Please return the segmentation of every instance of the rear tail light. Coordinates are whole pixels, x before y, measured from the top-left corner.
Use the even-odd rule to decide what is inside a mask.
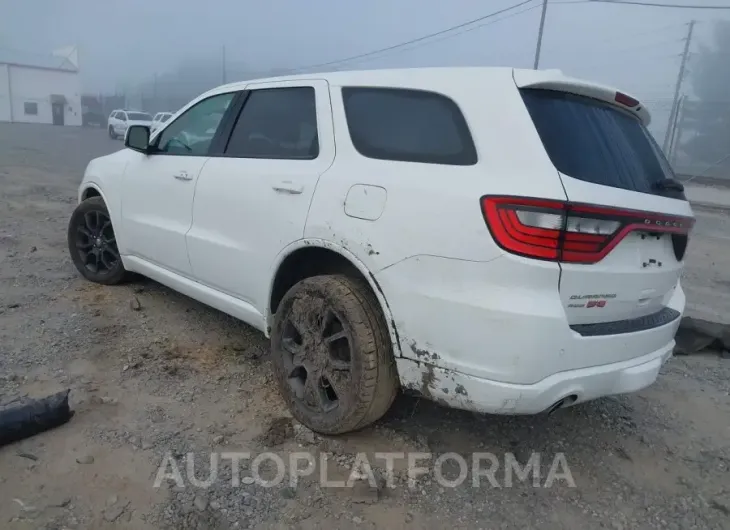
[[[638,230],[655,233],[670,233],[686,236],[695,222],[692,217],[669,216],[648,212],[558,201],[518,197],[486,196],[481,198],[481,208],[487,225],[496,243],[506,251],[527,257],[555,261],[574,263],[595,263],[603,259],[628,233]]]

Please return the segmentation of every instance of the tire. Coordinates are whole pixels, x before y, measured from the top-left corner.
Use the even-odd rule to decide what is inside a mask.
[[[114,140],[115,139],[117,138],[116,134],[115,134],[112,126],[110,125],[108,128],[108,133],[110,138]]]
[[[389,333],[377,300],[367,285],[362,281],[341,275],[328,275],[308,278],[294,285],[284,296],[274,317],[271,339],[272,361],[279,388],[293,416],[300,422],[315,432],[328,435],[341,434],[360,429],[380,419],[389,409],[397,395],[399,384]]]
[[[126,279],[128,274],[124,267],[116,244],[116,240],[109,213],[102,197],[92,197],[85,200],[76,207],[69,222],[67,236],[69,250],[73,263],[82,276],[88,280],[99,284],[110,285],[118,284]]]

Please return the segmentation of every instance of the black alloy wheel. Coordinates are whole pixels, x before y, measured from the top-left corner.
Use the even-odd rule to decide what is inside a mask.
[[[109,284],[119,283],[125,276],[125,271],[117,245],[116,238],[109,213],[101,197],[92,197],[82,202],[73,213],[68,227],[68,244],[72,259],[78,271],[87,279],[98,283]]]
[[[321,275],[304,279],[290,288],[279,304],[274,316],[271,334],[272,363],[279,388],[293,416],[310,429],[323,434],[341,434],[362,428],[381,418],[390,407],[399,389],[399,382],[388,329],[378,302],[368,285],[361,279],[340,275]]]
[[[296,399],[313,413],[318,414],[331,412],[341,405],[346,407],[352,378],[351,353],[352,338],[343,325],[342,318],[322,299],[311,300],[299,299],[293,303],[284,325],[281,345],[284,351],[283,360],[287,374],[286,379]]]

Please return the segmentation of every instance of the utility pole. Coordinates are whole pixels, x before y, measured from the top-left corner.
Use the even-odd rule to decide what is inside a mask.
[[[226,68],[226,49],[225,45],[223,45],[222,50],[222,84],[226,84],[226,73],[227,75]]]
[[[678,108],[681,88],[686,68],[686,64],[688,59],[691,42],[696,21],[693,20],[689,22],[688,29],[688,33],[686,38],[680,66],[676,83],[672,105],[669,119],[664,141],[663,148],[664,153],[667,155],[671,138],[672,137],[675,118]]]
[[[669,152],[667,153],[667,157],[671,165],[674,167],[676,160],[677,150],[680,144],[687,98],[684,94],[679,100],[677,110],[673,124],[673,130],[670,142]]]
[[[154,73],[153,84],[153,104],[155,108],[154,110],[157,111],[159,106],[157,101],[158,97],[158,77],[157,72]]]
[[[539,66],[540,57],[543,34],[547,8],[548,0],[543,0],[542,10],[539,29],[536,47],[533,69],[537,70]]]

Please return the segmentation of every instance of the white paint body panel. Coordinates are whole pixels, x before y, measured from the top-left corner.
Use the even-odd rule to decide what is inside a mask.
[[[125,173],[122,194],[122,230],[126,243],[125,253],[146,260],[187,277],[192,277],[192,270],[188,253],[186,237],[193,221],[193,201],[197,179],[204,165],[209,161],[209,157],[165,156],[146,156],[132,151]],[[188,181],[178,178],[187,175]]]
[[[321,174],[328,170],[335,156],[335,149],[329,96],[326,80],[310,80],[294,86],[315,86],[319,136],[319,156],[313,160],[273,160],[220,157],[209,159],[200,176],[193,207],[194,222],[187,236],[187,245],[195,278],[207,285],[220,290],[254,305],[263,313],[268,305],[268,286],[273,264],[281,250],[302,237],[311,201]],[[248,85],[250,90],[292,86],[289,81]]]
[[[656,235],[647,233],[633,232],[626,237],[601,261],[588,267],[580,264],[561,264],[562,269],[560,293],[570,324],[581,324],[635,318],[655,313],[665,306],[680,278],[685,263],[676,260],[670,234]],[[597,202],[597,194],[602,205],[641,211],[657,212],[689,217],[693,215],[688,201],[679,200],[589,183],[561,174],[561,178],[568,197],[573,202],[582,203]],[[597,311],[571,307],[571,296],[587,293],[615,294],[616,298],[608,300],[606,306]]]
[[[336,251],[352,263],[370,283],[387,320],[402,384],[452,406],[493,413],[536,413],[572,393],[581,401],[609,394],[633,391],[652,383],[671,350],[678,321],[647,331],[589,338],[572,331],[560,289],[561,266],[554,262],[532,260],[506,253],[494,243],[478,205],[484,194],[533,196],[563,201],[567,199],[690,215],[692,210],[673,201],[579,183],[564,186],[543,147],[516,86],[572,87],[581,93],[608,94],[610,89],[589,83],[572,81],[555,72],[523,72],[505,68],[455,68],[343,72],[291,77],[227,85],[200,96],[186,107],[217,93],[283,86],[315,86],[320,153],[315,160],[268,160],[225,157],[149,156],[126,150],[90,162],[78,197],[90,186],[100,192],[109,206],[125,266],[238,318],[267,333],[272,285],[280,264],[297,249],[314,246]],[[464,115],[476,145],[479,162],[472,166],[450,166],[369,159],[359,154],[350,140],[340,88],[345,85],[397,87],[436,91],[455,100]],[[680,263],[655,278],[665,290],[660,303],[683,312],[685,296],[675,277],[681,270]],[[624,264],[611,262],[611,254],[591,271],[592,277],[574,274],[574,282],[620,281]],[[631,290],[656,289],[655,283],[634,278]],[[183,170],[193,178],[181,182],[173,176]],[[183,113],[182,108],[164,127]]]
[[[376,221],[382,214],[385,208],[387,201],[387,191],[384,187],[360,184],[356,184],[351,187],[346,196],[344,207],[346,215],[363,220]]]

